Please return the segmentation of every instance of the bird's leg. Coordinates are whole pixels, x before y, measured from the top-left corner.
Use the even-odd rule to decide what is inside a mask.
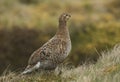
[[[62,62],[61,64],[58,65],[55,70],[55,75],[61,75],[64,70],[64,66]]]

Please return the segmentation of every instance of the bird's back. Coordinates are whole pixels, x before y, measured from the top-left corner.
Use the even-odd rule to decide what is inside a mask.
[[[37,63],[39,61],[42,63],[46,62],[46,60],[48,64],[51,65],[50,62],[51,64],[52,62],[52,66],[50,66],[51,69],[52,68],[53,68],[57,66],[57,64],[62,63],[60,62],[64,62],[63,61],[68,55],[71,49],[71,43],[70,39],[66,40],[63,39],[65,38],[59,38],[55,36],[51,39],[41,47],[32,54],[29,60],[29,64],[32,64],[30,65]],[[43,67],[41,65],[41,69],[42,68],[45,68],[44,67],[44,63],[43,66]],[[49,68],[49,66],[48,67],[48,68],[45,69],[49,69]]]
[[[30,57],[28,62],[28,66],[27,67],[23,73],[24,74],[25,74],[39,68],[46,69],[52,69],[56,68],[57,65],[64,61],[64,60],[68,55],[71,49],[71,42],[69,32],[67,26],[66,28],[67,21],[70,16],[70,15],[65,13],[61,15],[59,19],[59,23],[58,30],[53,38],[52,38],[41,47],[35,51],[33,53]]]

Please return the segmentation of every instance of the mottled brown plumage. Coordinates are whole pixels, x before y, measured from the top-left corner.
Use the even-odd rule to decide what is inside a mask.
[[[52,38],[46,43],[44,45],[34,52],[33,53],[29,59],[28,64],[28,65],[25,70],[22,74],[25,74],[31,72],[36,69],[55,69],[57,66],[58,65],[64,61],[64,60],[68,55],[71,49],[71,42],[69,34],[68,28],[66,27],[68,19],[70,18],[70,15],[65,13],[63,13],[59,18],[59,23],[58,30],[53,38]]]

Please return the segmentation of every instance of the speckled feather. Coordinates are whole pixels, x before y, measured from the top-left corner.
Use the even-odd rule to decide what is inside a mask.
[[[37,50],[33,52],[33,53],[29,59],[27,68],[25,69],[27,69],[31,68],[39,62],[40,62],[40,67],[38,68],[47,69],[55,69],[57,65],[64,61],[64,60],[68,55],[71,49],[71,42],[68,29],[66,26],[67,21],[70,16],[69,14],[64,13],[60,16],[59,21],[59,26],[58,30],[53,38],[50,39],[50,40]]]

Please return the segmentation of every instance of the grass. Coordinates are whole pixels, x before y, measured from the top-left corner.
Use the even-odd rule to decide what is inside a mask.
[[[1,46],[0,53],[0,65],[3,69],[9,64],[13,65],[14,67],[17,66],[19,67],[15,68],[14,68],[10,70],[16,69],[22,67],[27,64],[27,59],[32,52],[39,47],[49,39],[52,37],[55,32],[57,28],[57,22],[59,15],[63,12],[69,12],[72,16],[68,24],[69,30],[70,30],[71,38],[73,46],[70,56],[70,61],[74,61],[81,64],[81,60],[85,60],[86,58],[90,59],[94,59],[98,58],[98,53],[97,55],[96,50],[98,50],[98,52],[103,51],[106,47],[109,48],[120,42],[120,37],[119,39],[120,31],[120,9],[119,0],[91,0],[93,1],[87,0],[63,0],[59,1],[51,0],[52,1],[47,0],[41,1],[43,0],[34,0],[39,2],[37,3],[29,3],[27,4],[19,1],[25,1],[23,0],[0,0],[0,48]],[[112,82],[113,80],[116,82],[119,80],[119,47],[110,51],[102,53],[102,57],[100,58],[96,64],[84,65],[78,67],[70,70],[65,70],[63,67],[63,73],[59,76],[54,75],[54,73],[35,73],[34,76],[30,75],[22,77],[18,77],[16,73],[11,73],[11,72],[6,75],[6,73],[1,76],[0,81],[9,82],[14,77],[15,82],[17,81],[24,82],[43,81],[43,82],[50,81],[73,81],[90,82],[88,81],[95,82],[93,81],[100,82],[105,81]],[[24,64],[23,66],[23,62],[25,62]],[[75,60],[80,60],[78,61]]]
[[[64,65],[62,68],[60,68],[62,72],[60,75],[56,75],[58,71],[57,70],[50,72],[42,71],[39,73],[34,73],[29,75],[21,76],[17,75],[16,73],[10,72],[7,74],[2,75],[0,78],[0,82],[17,82],[15,81],[20,82],[119,82],[120,80],[120,45],[116,45],[113,49],[109,51],[105,51],[101,53],[102,55],[99,59],[95,64],[91,64],[87,65],[86,64],[78,66],[77,68],[73,68],[68,70]]]
[[[19,26],[23,27],[25,26],[30,28],[34,28],[36,27],[40,28],[47,27],[52,26],[50,27],[55,27],[57,19],[56,17],[57,17],[63,12],[68,12],[72,14],[72,19],[71,23],[75,24],[76,26],[80,26],[82,23],[89,22],[88,20],[89,18],[91,22],[92,21],[96,23],[95,21],[99,21],[103,20],[108,21],[114,21],[115,18],[114,15],[108,12],[107,13],[107,8],[109,9],[106,4],[110,3],[111,1],[108,0],[106,1],[103,0],[99,1],[99,6],[97,0],[90,1],[88,0],[83,1],[85,0],[78,1],[80,0],[70,1],[66,0],[63,2],[64,1],[60,1],[50,0],[52,1],[46,0],[42,2],[38,2],[38,4],[34,4],[28,5],[20,3],[21,0],[1,0],[0,3],[0,28],[4,27],[11,28],[14,26]],[[116,23],[118,22],[116,21],[115,21]],[[98,22],[97,25],[99,25]],[[105,4],[105,8],[104,6]]]

